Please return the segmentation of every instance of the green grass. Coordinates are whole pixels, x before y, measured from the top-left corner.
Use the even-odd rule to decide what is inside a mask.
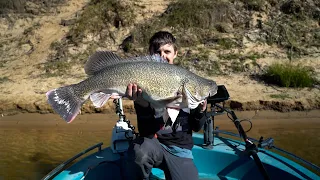
[[[292,65],[291,63],[279,64],[281,63],[276,63],[271,65],[263,76],[263,78],[266,82],[278,85],[282,87],[292,87],[296,88],[301,87],[311,87],[315,82],[315,80],[310,69],[306,68],[301,65]]]
[[[218,54],[218,56],[220,59],[227,60],[232,60],[239,59],[241,61],[245,61],[243,60],[249,59],[255,61],[258,59],[266,57],[265,56],[264,54],[260,54],[256,52],[251,52],[247,54],[234,53]]]
[[[237,46],[236,42],[231,39],[227,38],[220,38],[222,39],[218,39],[217,43],[221,49],[230,49]]]

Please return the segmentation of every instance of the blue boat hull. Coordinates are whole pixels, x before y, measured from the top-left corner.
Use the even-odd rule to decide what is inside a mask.
[[[227,138],[218,136],[214,137],[214,149],[206,149],[200,146],[203,142],[203,134],[194,133],[193,137],[195,145],[192,151],[193,151],[194,161],[199,172],[200,179],[231,179],[264,179],[254,160],[242,151],[246,148],[241,142]],[[104,179],[121,180],[124,172],[123,166],[124,158],[119,154],[114,154],[109,146],[106,148],[101,150],[84,158],[60,172],[52,179],[57,180],[68,179],[72,180],[89,179]],[[304,167],[276,153],[260,148],[258,155],[266,170],[271,180],[272,179],[320,179],[320,177]],[[157,168],[153,168],[152,173],[153,179],[165,179],[163,171]]]

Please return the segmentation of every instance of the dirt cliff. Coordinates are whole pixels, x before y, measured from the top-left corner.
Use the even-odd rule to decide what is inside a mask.
[[[39,4],[30,2],[26,6],[31,16],[26,13],[8,13],[0,18],[0,46],[1,50],[0,73],[0,113],[4,115],[12,114],[20,112],[52,113],[52,110],[47,103],[45,94],[48,90],[62,86],[78,82],[86,78],[83,68],[83,64],[73,64],[67,69],[67,73],[56,76],[44,76],[46,70],[42,68],[51,56],[56,53],[53,47],[56,42],[62,42],[66,37],[74,21],[88,5],[89,0],[71,0],[47,9],[42,8]],[[219,84],[225,85],[229,92],[231,99],[227,101],[227,105],[234,109],[247,110],[255,110],[268,109],[280,111],[305,110],[316,109],[320,109],[320,90],[318,86],[307,88],[283,88],[268,84],[254,79],[248,71],[257,71],[261,68],[281,59],[287,58],[287,52],[276,47],[264,44],[254,42],[254,30],[246,36],[243,51],[256,51],[265,53],[267,56],[260,57],[254,62],[260,66],[251,67],[252,63],[247,66],[250,70],[243,72],[237,72],[231,71],[223,74],[211,75],[201,74],[207,77],[214,80]],[[137,8],[135,20],[135,24],[145,21],[155,16],[160,15],[166,11],[168,6],[171,1],[147,0],[141,0],[136,2],[130,1],[123,1],[126,3],[134,3],[134,6],[144,8]],[[109,32],[113,32],[114,37],[111,43],[107,43],[108,50],[119,51],[119,46],[130,33],[130,28],[134,27],[134,24],[130,27],[121,29],[111,27]],[[320,66],[319,51],[315,49],[313,55],[296,58],[295,62],[314,67],[316,73],[318,73]],[[100,109],[95,109],[88,101],[82,108],[82,113],[96,113],[100,112],[105,113],[114,111],[111,100],[107,105]],[[72,53],[82,51],[89,46],[84,43],[76,45],[78,47],[71,46],[66,48]],[[126,111],[133,112],[132,102],[124,100],[124,106]],[[183,48],[179,53],[180,57],[191,51],[187,48]],[[88,41],[95,38],[89,34],[85,37]],[[210,55],[215,54],[215,51]]]

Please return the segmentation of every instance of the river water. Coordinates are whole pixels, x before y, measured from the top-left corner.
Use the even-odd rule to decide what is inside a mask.
[[[111,131],[118,117],[114,114],[88,114],[80,115],[70,124],[65,123],[58,115],[50,114],[16,114],[18,115],[0,117],[0,180],[40,179],[51,170],[59,164],[92,145],[103,142],[105,147],[110,145]],[[262,136],[266,138],[272,136],[275,140],[275,145],[299,156],[319,166],[320,166],[320,109],[308,112],[300,112],[280,113],[271,111],[253,112],[236,112],[239,118],[249,118],[253,124],[252,130],[246,134],[251,137],[258,139]],[[237,132],[233,125],[226,115],[222,115],[215,118],[215,125],[222,129]],[[128,119],[131,120],[132,124],[136,125],[136,119],[134,114],[127,114]],[[244,129],[249,129],[249,123],[243,122]]]

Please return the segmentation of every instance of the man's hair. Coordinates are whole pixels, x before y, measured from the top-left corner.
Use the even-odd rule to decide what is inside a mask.
[[[173,45],[175,51],[177,51],[176,40],[174,36],[170,33],[166,31],[159,31],[153,35],[149,41],[149,50],[150,54],[152,54],[156,51],[162,46],[166,44],[170,44]]]

